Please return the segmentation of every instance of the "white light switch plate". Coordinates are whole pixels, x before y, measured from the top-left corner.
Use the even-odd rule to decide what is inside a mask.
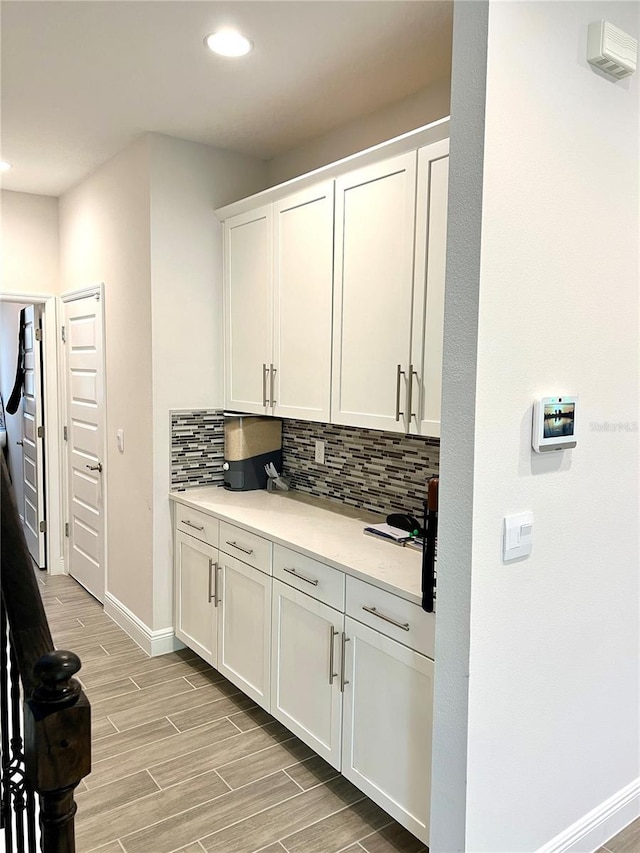
[[[532,549],[533,527],[533,513],[529,511],[504,517],[503,538],[503,561],[508,561],[527,556],[531,553]]]

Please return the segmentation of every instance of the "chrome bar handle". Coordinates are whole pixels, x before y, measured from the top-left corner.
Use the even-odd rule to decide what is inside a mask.
[[[413,398],[413,378],[418,376],[417,370],[414,370],[414,365],[410,363],[409,370],[408,393],[407,409],[408,407],[409,427],[411,424],[411,420],[414,416],[413,408],[412,404]]]
[[[409,623],[402,623],[378,611],[375,607],[363,606],[362,609],[367,612],[407,632],[411,629]]]
[[[318,579],[313,579],[306,576],[298,572],[295,568],[291,568],[283,567],[283,570],[288,573],[299,579],[304,581],[314,586],[318,586]]]
[[[334,638],[339,635],[340,632],[335,630],[333,625],[330,625],[330,639],[329,662],[329,685],[332,686],[334,678],[338,677],[338,673],[334,671]]]
[[[274,398],[275,376],[278,370],[271,363],[270,368],[270,403],[271,407],[275,407],[276,401]]]
[[[350,683],[345,677],[346,648],[346,643],[350,641],[350,638],[347,638],[345,633],[343,631],[341,641],[341,671],[340,686],[341,692],[344,692],[344,687]]]
[[[217,609],[220,600],[219,593],[219,585],[218,574],[222,567],[216,562],[214,564],[214,605]]]
[[[209,563],[208,588],[208,602],[210,603],[214,597],[215,593],[212,592],[212,576],[213,572],[214,562],[213,558],[209,558],[208,565]]]
[[[197,525],[187,519],[182,519],[182,523],[190,527],[199,531],[204,531],[204,526]]]
[[[395,418],[396,422],[400,422],[400,417],[404,414],[400,410],[401,382],[401,377],[406,375],[402,369],[402,365],[398,363],[397,368],[397,373],[396,396],[396,409]]]
[[[267,397],[267,375],[268,369],[266,363],[263,363],[262,385],[263,387],[263,405],[265,408],[269,405]]]
[[[249,555],[253,554],[253,549],[248,549],[244,548],[236,543],[235,541],[226,541],[226,544],[237,549],[246,554]]]

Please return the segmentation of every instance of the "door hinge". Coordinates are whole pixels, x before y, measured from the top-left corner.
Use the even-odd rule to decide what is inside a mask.
[[[35,337],[36,341],[42,341],[42,329],[38,327],[35,331]]]
[[[40,438],[44,438],[45,434],[45,427],[40,425],[37,429],[37,437]]]
[[[63,343],[66,343],[66,338],[65,327],[63,324],[61,327],[61,338]]]
[[[70,526],[68,522],[64,525],[65,538],[70,536]]]
[[[47,532],[47,525],[45,520],[41,520],[39,524],[39,530],[42,534]]]
[[[64,441],[68,441],[68,427],[65,425],[63,428],[63,439]]]

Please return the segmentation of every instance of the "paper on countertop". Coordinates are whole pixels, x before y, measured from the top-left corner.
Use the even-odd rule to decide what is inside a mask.
[[[409,532],[385,523],[370,525],[364,528],[364,533],[368,533],[392,540],[396,542],[406,542],[412,538]]]

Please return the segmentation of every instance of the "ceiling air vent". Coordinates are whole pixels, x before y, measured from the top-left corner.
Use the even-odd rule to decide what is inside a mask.
[[[587,52],[587,61],[617,79],[622,79],[634,73],[637,66],[638,40],[604,19],[590,24],[588,29]]]

